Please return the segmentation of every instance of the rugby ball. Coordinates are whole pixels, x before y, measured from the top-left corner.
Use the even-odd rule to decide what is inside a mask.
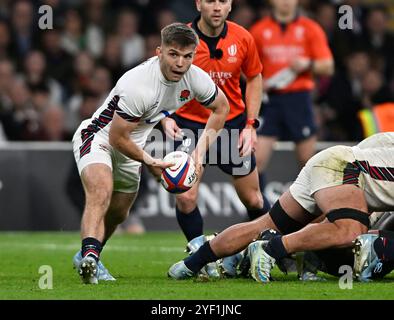
[[[163,161],[174,163],[173,166],[163,170],[161,177],[161,184],[168,192],[173,193],[182,193],[188,191],[194,184],[197,180],[197,176],[194,161],[189,154],[181,151],[176,151],[168,154],[164,157]]]

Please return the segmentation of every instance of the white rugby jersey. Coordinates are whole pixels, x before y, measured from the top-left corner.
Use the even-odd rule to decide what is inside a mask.
[[[358,183],[365,191],[365,195],[369,206],[372,210],[381,211],[387,211],[394,210],[394,132],[376,134],[367,138],[352,148],[353,153],[356,160],[353,164],[354,168],[357,169],[354,173],[354,178],[358,177]]]
[[[216,86],[208,74],[198,67],[193,64],[179,82],[172,82],[165,79],[160,69],[159,61],[158,57],[153,57],[125,73],[118,81],[116,85],[112,90],[103,104],[97,110],[90,119],[83,121],[80,127],[83,144],[98,134],[107,139],[114,113],[115,112],[124,119],[131,122],[138,122],[138,125],[131,134],[131,139],[139,146],[143,148],[146,142],[148,136],[152,129],[160,120],[176,111],[180,107],[194,98],[202,104],[206,106],[210,104],[215,100],[218,90]]]

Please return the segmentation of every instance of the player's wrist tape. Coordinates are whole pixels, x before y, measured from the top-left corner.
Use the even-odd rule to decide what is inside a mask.
[[[352,219],[357,221],[361,223],[367,227],[368,228],[370,227],[370,223],[369,218],[367,213],[356,209],[350,208],[341,208],[339,209],[335,209],[330,211],[326,216],[329,221],[333,223],[335,221],[341,219]]]

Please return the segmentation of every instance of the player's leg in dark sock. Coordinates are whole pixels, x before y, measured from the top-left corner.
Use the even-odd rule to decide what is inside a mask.
[[[263,193],[262,195],[264,203],[263,207],[260,209],[248,209],[247,212],[249,219],[249,220],[253,220],[265,214],[270,210],[271,206],[270,202],[268,200]]]
[[[264,249],[266,253],[277,260],[277,261],[288,256],[288,254],[283,244],[281,235],[277,235],[272,238],[268,243]]]
[[[268,212],[263,209],[265,208],[260,208],[262,209],[248,209],[247,212],[248,216],[250,221],[255,219],[267,213]]]
[[[181,211],[180,211],[178,207],[176,207],[176,216],[178,223],[186,237],[188,241],[192,240],[194,238],[203,234],[203,220],[200,212],[198,207],[195,208],[192,212],[188,213],[187,214]]]
[[[380,260],[387,261],[393,261],[394,259],[394,238],[392,237],[378,237],[374,242],[374,248],[377,255]]]
[[[319,270],[334,276],[340,276],[344,274],[340,272],[342,266],[346,265],[353,266],[354,262],[354,253],[352,252],[352,248],[328,248],[328,249],[312,251],[317,256],[321,263],[318,267]]]
[[[195,273],[198,273],[202,267],[206,265],[208,263],[213,262],[219,259],[216,255],[211,249],[209,241],[203,244],[200,248],[198,248],[200,249],[190,256],[184,259],[184,262],[187,268]]]
[[[87,237],[82,240],[82,245],[81,249],[82,257],[90,256],[94,258],[97,262],[99,259],[102,248],[101,242],[98,240],[92,237]]]
[[[266,182],[265,173],[263,172],[259,172],[259,184],[261,192],[263,195],[264,197],[264,191],[266,186]]]
[[[374,249],[381,263],[380,268],[375,268],[372,274],[371,279],[379,279],[390,273],[394,268],[394,259],[393,255],[394,245],[394,236],[393,225],[394,227],[393,219],[393,215],[385,217],[388,218],[383,221],[379,220],[378,223],[381,222],[378,229],[383,228],[379,232],[379,237],[374,242]]]

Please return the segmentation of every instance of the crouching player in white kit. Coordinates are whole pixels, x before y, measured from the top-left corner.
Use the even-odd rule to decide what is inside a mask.
[[[338,277],[343,276],[342,266],[354,266],[353,275],[357,280],[364,282],[381,279],[394,270],[394,212],[375,212],[369,216],[371,227],[367,234],[363,234],[357,237],[353,247],[335,248],[298,253],[290,259],[277,260],[279,269],[286,274],[296,270],[300,281],[320,281],[325,279],[317,276],[317,272],[320,271]],[[250,261],[247,248],[242,253],[223,259],[222,265],[223,267],[222,271],[225,276],[232,276],[236,275],[245,276],[249,276],[250,266]],[[269,240],[279,233],[274,230],[268,229],[261,234],[260,240]]]
[[[295,252],[319,250],[328,248],[349,247],[358,236],[367,232],[369,225],[369,214],[374,211],[392,211],[394,207],[394,132],[373,135],[354,147],[336,146],[323,150],[310,159],[301,171],[296,180],[274,205],[267,215],[250,222],[231,226],[200,248],[197,252],[172,266],[169,271],[169,276],[178,279],[186,278],[194,275],[207,263],[236,253],[247,247],[251,262],[251,274],[256,281],[264,283],[270,281],[270,272],[275,263]],[[264,229],[273,229],[281,233],[266,241],[255,241]],[[355,268],[365,260],[360,254],[355,263]],[[322,223],[311,223],[319,216],[326,217]],[[394,242],[390,248],[394,253]],[[378,243],[381,248],[385,244]],[[368,246],[369,241],[363,247]]]
[[[82,244],[81,251],[74,256],[74,263],[84,283],[96,283],[100,280],[114,280],[99,260],[101,250],[118,225],[125,220],[136,196],[139,186],[141,164],[144,163],[158,181],[163,169],[173,165],[151,157],[143,149],[148,136],[154,126],[162,119],[171,114],[187,102],[194,98],[212,111],[211,115],[192,155],[196,163],[197,173],[199,173],[204,156],[210,145],[216,138],[218,132],[223,126],[229,110],[228,102],[224,95],[205,72],[192,64],[199,38],[194,31],[185,24],[175,23],[163,28],[161,33],[162,41],[161,46],[157,48],[157,56],[126,72],[119,80],[103,104],[90,119],[83,121],[73,137],[73,151],[84,188],[86,201],[81,224],[81,232]]]

